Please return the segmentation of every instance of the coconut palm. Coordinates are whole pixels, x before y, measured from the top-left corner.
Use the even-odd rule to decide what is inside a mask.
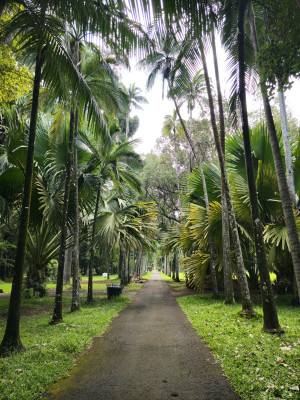
[[[171,141],[173,142],[175,153],[176,161],[175,168],[178,193],[180,193],[180,169],[178,153],[178,149],[179,147],[177,142],[176,135],[178,132],[181,136],[182,134],[182,127],[177,118],[177,114],[175,109],[172,115],[166,115],[164,119],[163,125],[162,132],[166,137],[171,137]],[[181,207],[181,200],[179,195],[179,210]]]
[[[133,151],[133,146],[136,141],[125,142],[117,144],[113,141],[108,141],[103,139],[99,141],[92,140],[86,135],[81,141],[82,145],[86,146],[91,156],[84,173],[89,173],[96,174],[98,181],[96,187],[96,197],[92,228],[90,248],[89,270],[88,293],[87,301],[93,301],[92,278],[92,269],[94,254],[96,229],[96,225],[100,204],[103,189],[107,181],[111,181],[118,191],[121,193],[123,183],[127,183],[136,190],[140,191],[140,183],[133,173],[133,169],[141,167],[141,160],[139,155]]]
[[[125,92],[127,96],[128,106],[127,104],[126,119],[126,138],[128,138],[129,132],[129,117],[132,110],[132,108],[139,109],[137,110],[142,110],[142,108],[139,104],[148,104],[148,103],[147,99],[143,96],[141,94],[142,92],[140,88],[139,88],[133,83],[134,84],[130,84],[128,88],[125,88]]]
[[[108,201],[104,203],[107,206],[102,211],[97,221],[97,236],[101,243],[106,241],[110,248],[118,247],[120,252],[119,263],[122,285],[127,283],[127,275],[125,271],[125,263],[126,257],[130,249],[139,249],[141,255],[141,249],[145,250],[149,250],[153,248],[151,240],[156,229],[156,214],[153,210],[153,203],[136,203],[127,205],[125,201],[113,195]]]

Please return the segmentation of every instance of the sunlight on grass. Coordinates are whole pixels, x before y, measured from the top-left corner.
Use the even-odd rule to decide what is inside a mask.
[[[289,303],[278,305],[279,320],[286,332],[282,335],[272,335],[262,332],[262,309],[256,304],[255,308],[258,312],[258,318],[249,320],[237,316],[242,307],[239,303],[232,306],[225,305],[221,300],[214,300],[210,297],[202,295],[196,295],[176,299],[201,337],[210,347],[242,399],[248,400],[279,399],[299,399],[299,376],[300,336],[299,309],[291,307]],[[281,298],[281,304],[287,298]]]
[[[4,282],[0,280],[0,289],[2,289],[4,293],[10,293],[11,291],[11,289],[12,283]]]

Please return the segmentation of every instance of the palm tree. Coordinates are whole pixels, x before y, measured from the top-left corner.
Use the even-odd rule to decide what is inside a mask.
[[[237,271],[243,302],[243,311],[247,316],[255,315],[250,297],[244,265],[238,230],[233,207],[230,195],[230,190],[226,171],[225,167],[224,156],[222,152],[216,121],[210,82],[203,44],[200,40],[198,43],[202,61],[209,104],[211,120],[216,148],[221,169],[229,214],[229,221],[231,229],[231,233],[233,238],[233,244],[236,256],[237,267]],[[164,79],[170,79],[171,67],[174,67],[176,62],[176,54],[178,54],[178,46],[173,34],[168,33],[162,43],[162,49],[158,46],[157,54],[154,47],[153,53],[140,62],[141,66],[153,65],[153,68],[148,78],[147,84],[150,88],[159,71],[162,71]],[[182,120],[176,99],[174,102],[180,120]],[[190,54],[190,45],[187,40],[187,54]],[[187,130],[185,133],[187,138],[189,137]],[[158,44],[160,37],[158,35]],[[184,58],[182,54],[181,60]],[[192,42],[192,45],[196,44]],[[163,62],[165,58],[165,63]]]
[[[118,247],[120,252],[119,265],[122,285],[127,283],[126,268],[125,263],[129,249],[139,249],[140,257],[143,251],[153,249],[151,240],[155,232],[156,228],[155,219],[156,221],[156,214],[153,210],[153,203],[146,203],[142,202],[129,204],[125,201],[115,196],[113,196],[105,202],[106,207],[103,210],[97,221],[97,235],[102,244],[106,240],[108,247],[113,248]]]
[[[176,138],[176,132],[180,133],[181,131],[181,125],[177,119],[177,115],[176,110],[174,110],[172,115],[165,115],[162,131],[163,134],[168,137],[171,137],[171,141],[173,142],[175,152],[176,162],[175,168],[176,174],[177,185],[178,193],[180,194],[180,178],[179,180],[180,173],[180,169],[178,157],[178,146]],[[179,196],[179,209],[181,209],[181,202],[180,195]]]
[[[300,243],[295,219],[293,211],[292,202],[289,189],[286,178],[279,145],[269,99],[267,95],[266,85],[264,81],[261,81],[261,90],[263,101],[265,114],[272,146],[272,150],[274,159],[276,172],[285,221],[287,229],[294,268],[297,284],[299,297],[300,299]],[[259,54],[259,48],[258,37],[256,31],[255,19],[251,1],[248,5],[248,13],[252,36],[252,40],[255,54],[257,58]],[[247,4],[244,4],[241,13],[244,11]]]
[[[251,148],[249,130],[247,109],[245,83],[245,42],[244,19],[247,1],[241,0],[238,5],[237,30],[238,65],[238,93],[241,109],[242,123],[242,127],[244,146],[245,160],[251,207],[254,235],[257,261],[261,282],[261,291],[264,314],[264,330],[272,332],[283,331],[279,324],[276,308],[273,296],[270,277],[268,267],[265,247],[263,237],[263,232],[260,215],[257,196],[252,160]]]
[[[97,174],[98,180],[94,213],[91,237],[90,249],[89,270],[88,290],[87,301],[89,302],[93,301],[92,276],[92,269],[95,245],[96,227],[102,191],[105,183],[108,180],[112,181],[116,188],[121,192],[122,188],[122,182],[126,182],[134,188],[140,191],[140,183],[132,172],[132,169],[141,166],[141,160],[138,154],[135,153],[132,146],[137,141],[124,142],[116,145],[113,141],[101,140],[98,144],[85,137],[84,142],[93,154],[86,170]]]
[[[129,132],[129,119],[130,113],[133,107],[134,108],[140,110],[143,108],[139,105],[142,104],[148,104],[148,102],[146,98],[145,97],[141,95],[141,89],[135,86],[134,82],[127,88],[125,90],[127,97],[128,104],[126,114],[126,139],[128,138]]]
[[[199,71],[191,80],[186,77],[179,76],[174,81],[173,87],[170,92],[173,99],[176,103],[176,98],[180,99],[182,102],[186,101],[189,114],[189,131],[188,135],[182,118],[180,118],[185,134],[192,150],[195,155],[196,153],[192,139],[193,125],[193,110],[197,102],[201,105],[201,100],[205,102],[207,101],[201,94],[205,88],[205,79],[201,71]],[[211,236],[210,241],[210,268],[214,297],[218,297],[218,288],[215,269],[213,240]],[[204,197],[207,213],[209,210],[209,201],[205,178],[202,167],[202,159],[197,154],[196,158],[198,167],[202,178]]]
[[[24,2],[24,6],[4,27],[1,33],[2,38],[18,33],[18,42],[27,53],[35,54],[35,72],[28,145],[27,160],[22,207],[20,219],[20,229],[16,255],[15,270],[6,329],[0,351],[5,352],[9,349],[19,350],[23,348],[20,338],[19,331],[20,309],[23,275],[24,270],[32,184],[35,136],[38,111],[40,86],[42,79],[44,83],[52,86],[57,96],[62,98],[66,93],[66,83],[71,82],[75,94],[80,93],[79,104],[86,110],[89,120],[97,122],[100,126],[104,127],[102,116],[98,106],[92,97],[90,91],[69,56],[62,38],[64,37],[65,23],[54,16],[54,5],[58,16],[73,16],[75,20],[80,20],[85,29],[92,23],[94,28],[106,35],[106,33],[117,48],[124,49],[130,47],[129,43],[139,42],[128,19],[123,19],[122,10],[115,13],[115,17],[111,19],[111,10],[106,7],[106,12],[98,13],[103,5],[88,1],[84,3],[76,1],[67,1],[57,6],[57,2],[36,2],[31,3]],[[120,28],[117,35],[116,30],[111,31],[111,24],[116,22]],[[108,19],[108,24],[103,23],[104,18]],[[139,29],[135,23],[134,30]]]

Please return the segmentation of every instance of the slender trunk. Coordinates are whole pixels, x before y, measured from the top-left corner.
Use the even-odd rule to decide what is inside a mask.
[[[67,247],[65,253],[64,269],[63,282],[64,285],[70,285],[71,279],[71,270],[73,254],[71,242],[72,242],[71,233],[69,229],[67,231],[67,235],[69,238],[66,245]]]
[[[175,272],[176,264],[175,266],[176,260],[175,251],[174,253],[172,265],[172,278],[175,282]]]
[[[41,74],[43,61],[41,48],[39,48],[37,54],[33,91],[30,125],[29,130],[28,145],[26,165],[23,195],[17,246],[12,287],[5,333],[0,348],[0,353],[4,353],[8,350],[22,350],[23,346],[21,342],[19,329],[20,321],[20,313],[23,279],[27,247],[28,227],[29,223],[31,199],[33,176],[34,153],[38,111]]]
[[[261,89],[263,100],[265,114],[267,122],[269,135],[275,167],[280,195],[282,203],[283,212],[287,231],[290,248],[296,279],[299,297],[300,300],[300,244],[292,205],[292,201],[290,197],[289,190],[286,178],[279,145],[272,113],[270,103],[267,94],[265,83],[261,81]],[[255,18],[253,10],[252,3],[249,3],[248,12],[251,30],[253,44],[256,56],[257,58],[259,51],[259,45],[256,31]]]
[[[120,283],[121,285],[125,285],[126,284],[125,279],[125,275],[126,257],[126,253],[120,246],[119,264],[120,279]]]
[[[221,170],[221,181],[222,209],[222,255],[223,267],[224,281],[225,303],[228,304],[234,304],[234,296],[232,280],[232,275],[230,257],[230,236],[228,218],[228,211],[225,192],[224,183],[223,185],[224,178]],[[212,47],[214,64],[216,83],[218,99],[219,115],[220,125],[220,141],[224,159],[225,161],[225,122],[224,117],[223,104],[220,81],[215,39],[214,29],[212,29]]]
[[[279,324],[276,308],[273,295],[266,254],[263,236],[263,232],[257,196],[252,158],[248,120],[245,83],[245,68],[244,45],[244,17],[247,4],[247,0],[241,0],[239,4],[238,31],[238,49],[239,71],[239,98],[241,106],[242,120],[242,129],[244,145],[245,164],[246,168],[249,193],[251,208],[255,248],[256,252],[257,264],[260,276],[260,284],[263,307],[264,321],[263,331],[276,332],[283,331]]]
[[[75,119],[74,136],[74,157],[73,164],[74,196],[75,222],[74,220],[74,239],[73,246],[74,244],[73,255],[72,294],[71,312],[75,311],[80,310],[80,300],[79,287],[80,283],[79,278],[79,251],[80,247],[79,238],[79,206],[78,183],[78,159],[76,142],[78,134],[78,109],[76,109]]]
[[[291,150],[289,134],[287,118],[286,111],[285,99],[283,89],[278,89],[279,102],[280,108],[280,113],[282,132],[285,159],[286,171],[287,183],[291,200],[296,208],[296,196],[295,191],[294,176]]]
[[[62,305],[63,283],[63,273],[65,257],[65,252],[66,248],[68,216],[69,200],[71,178],[72,160],[73,155],[74,135],[74,112],[72,109],[70,117],[70,126],[68,148],[68,152],[66,168],[65,187],[63,204],[62,219],[61,227],[60,246],[58,261],[57,281],[56,288],[55,302],[53,315],[50,324],[56,324],[62,321]]]
[[[96,224],[99,207],[101,188],[99,183],[99,186],[97,192],[96,202],[95,207],[93,224],[92,231],[91,244],[90,251],[89,268],[88,287],[87,302],[93,302],[93,261],[95,248],[95,244]]]
[[[129,132],[129,114],[126,114],[126,140],[128,138]]]
[[[169,254],[167,254],[166,257],[167,273],[167,274],[170,278],[171,276],[171,272],[169,258]]]
[[[121,281],[122,277],[122,251],[120,246],[119,253],[118,268],[118,277]]]
[[[131,277],[131,267],[130,263],[131,257],[131,252],[132,251],[128,250],[128,254],[127,269],[127,283],[130,283]]]
[[[175,279],[176,282],[180,282],[179,273],[179,266],[177,252],[175,249],[174,253],[175,267],[176,274]]]
[[[237,273],[242,299],[242,309],[241,315],[245,315],[249,317],[257,315],[253,309],[245,270],[243,257],[240,242],[237,223],[231,198],[229,184],[225,167],[224,156],[221,148],[215,116],[213,99],[210,84],[210,82],[206,60],[202,42],[199,42],[199,47],[201,54],[209,104],[212,128],[221,171],[221,178],[223,178],[223,183],[225,191],[228,210],[228,214],[236,260]]]
[[[175,170],[176,174],[176,178],[178,194],[178,200],[179,210],[181,210],[181,204],[180,191],[179,168],[179,164],[177,151],[176,136],[175,134],[176,132],[174,127],[173,132],[173,139],[175,152],[176,162],[176,166]]]
[[[192,130],[192,109],[190,109],[190,130],[189,134],[186,128],[185,124],[181,116],[179,108],[177,102],[175,98],[173,98],[174,104],[182,126],[191,149],[195,158],[202,180],[203,191],[206,210],[207,214],[209,211],[209,202],[207,189],[205,176],[202,167],[201,154],[198,158],[193,142],[191,138]],[[217,298],[218,296],[218,288],[215,268],[214,255],[214,245],[211,236],[209,240],[210,258],[210,270],[211,280],[213,291],[214,297]]]

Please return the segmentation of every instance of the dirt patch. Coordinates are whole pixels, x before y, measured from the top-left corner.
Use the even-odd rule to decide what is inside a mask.
[[[34,308],[27,306],[23,306],[25,307],[21,307],[21,317],[28,317],[38,315],[44,313],[51,313],[53,310],[53,306],[46,306],[38,308]],[[1,310],[0,315],[0,319],[6,319],[8,310],[7,309],[5,310]],[[64,309],[69,306],[67,305],[63,305],[63,309]]]

